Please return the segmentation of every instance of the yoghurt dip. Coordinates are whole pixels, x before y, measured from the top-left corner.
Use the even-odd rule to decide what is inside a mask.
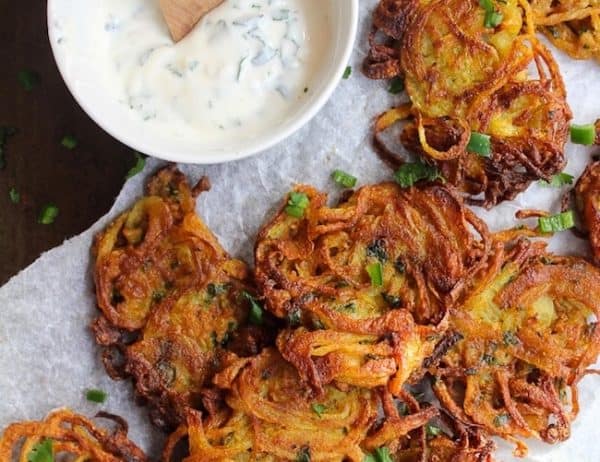
[[[99,4],[100,21],[96,21],[98,52],[108,97],[116,99],[131,117],[136,118],[150,130],[162,130],[167,134],[215,143],[233,139],[250,139],[284,121],[298,105],[298,100],[307,97],[331,42],[329,2],[321,0],[227,0],[204,17],[187,37],[177,44],[172,41],[157,0],[102,0]]]

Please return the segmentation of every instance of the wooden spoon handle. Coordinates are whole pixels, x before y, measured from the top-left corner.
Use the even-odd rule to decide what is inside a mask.
[[[172,37],[175,42],[178,42],[188,34],[203,16],[221,4],[225,0],[160,0],[160,7],[167,23]]]

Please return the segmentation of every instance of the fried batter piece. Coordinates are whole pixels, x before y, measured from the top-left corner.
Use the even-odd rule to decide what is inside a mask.
[[[103,361],[112,378],[132,377],[139,397],[150,404],[152,421],[158,426],[167,429],[178,425],[185,416],[185,407],[201,407],[203,387],[209,384],[221,361],[229,355],[228,346],[243,345],[239,354],[256,354],[260,349],[265,334],[256,327],[246,326],[249,304],[247,291],[252,292],[249,279],[249,271],[244,262],[229,257],[211,232],[195,213],[195,196],[208,187],[205,178],[192,190],[183,174],[172,166],[161,170],[149,181],[146,196],[97,236],[95,244],[95,279],[98,305],[102,313],[93,326],[97,342],[104,347]]]
[[[260,232],[255,249],[256,279],[268,310],[280,318],[287,319],[290,329],[281,332],[276,343],[284,357],[298,368],[300,375],[318,391],[325,384],[335,382],[370,388],[387,384],[392,393],[399,395],[402,385],[414,374],[419,375],[422,361],[430,355],[445,327],[446,308],[453,302],[465,281],[476,271],[487,250],[487,229],[484,223],[465,207],[455,192],[434,183],[420,188],[403,189],[391,182],[361,188],[335,207],[327,207],[327,195],[309,186],[297,186],[295,193],[305,194],[310,202],[302,219],[287,215],[284,207]]]
[[[529,0],[534,17],[535,24],[554,45],[576,59],[593,59],[600,60],[600,1],[596,0]]]
[[[527,447],[518,438],[534,437],[549,443],[564,441],[569,437],[571,423],[578,413],[577,383],[586,373],[586,368],[595,362],[600,351],[600,332],[596,327],[600,309],[600,271],[582,259],[573,257],[559,257],[546,253],[544,245],[523,239],[515,242],[498,242],[487,269],[480,274],[460,305],[451,309],[450,328],[461,338],[430,370],[435,379],[433,388],[442,405],[460,422],[479,425],[487,431],[517,443],[516,455],[526,455]]]
[[[548,178],[562,169],[565,162],[564,151],[571,113],[566,101],[564,85],[556,64],[549,52],[535,37],[531,16],[524,2],[510,0],[493,3],[497,13],[502,15],[502,21],[497,27],[484,27],[486,13],[477,0],[382,0],[373,15],[373,31],[370,38],[371,50],[363,68],[367,76],[379,79],[404,78],[406,90],[411,102],[392,109],[381,115],[375,123],[375,145],[382,156],[392,167],[397,168],[405,162],[405,157],[389,148],[383,138],[384,131],[400,122],[404,124],[399,141],[409,152],[436,166],[447,181],[466,193],[468,202],[489,208],[504,200],[510,200],[527,188],[532,181]],[[491,136],[491,154],[485,157],[469,151],[468,146],[473,132]],[[535,63],[538,76],[529,75],[527,69],[530,63]]]
[[[144,462],[149,461],[142,450],[127,438],[128,428],[126,422],[121,418],[101,412],[97,417],[111,420],[115,425],[114,429],[110,430],[99,427],[92,421],[67,409],[61,409],[53,412],[44,420],[38,422],[34,421],[11,424],[4,432],[0,438],[0,460],[7,462],[16,461],[23,462],[33,460],[71,460],[95,462]]]
[[[310,393],[294,368],[282,358],[277,350],[268,347],[257,357],[237,360],[215,377],[216,385],[227,391],[226,402],[228,407],[204,419],[198,411],[188,410],[187,424],[181,427],[169,438],[163,454],[163,462],[172,462],[175,449],[179,442],[187,436],[189,456],[183,462],[228,461],[266,461],[270,462],[304,460],[318,462],[340,462],[344,461],[363,462],[366,454],[378,446],[393,443],[411,431],[424,425],[437,414],[436,408],[427,408],[408,415],[400,415],[388,392],[348,387],[326,386],[323,396],[318,397]],[[383,405],[384,419],[378,420],[378,411]]]
[[[600,267],[600,161],[595,161],[587,167],[575,186],[575,202],[585,227],[585,230],[588,234],[595,263]]]

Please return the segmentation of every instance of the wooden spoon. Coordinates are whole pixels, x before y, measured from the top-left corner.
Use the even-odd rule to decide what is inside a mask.
[[[203,16],[221,4],[225,0],[160,0],[160,7],[167,23],[172,37],[175,42],[178,42],[188,34]]]

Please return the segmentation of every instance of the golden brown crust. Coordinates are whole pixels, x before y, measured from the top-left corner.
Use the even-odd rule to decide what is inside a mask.
[[[436,378],[434,390],[442,405],[457,419],[465,423],[481,425],[486,431],[516,442],[518,455],[524,454],[527,449],[516,437],[535,437],[550,443],[563,441],[570,436],[570,425],[578,410],[576,386],[600,352],[600,334],[596,328],[597,318],[600,314],[600,271],[580,258],[554,256],[546,253],[544,247],[525,240],[509,241],[499,240],[486,270],[480,274],[460,305],[451,310],[450,328],[462,337],[431,371]]]
[[[595,264],[600,266],[600,161],[595,161],[587,167],[575,186],[575,200],[577,208],[581,216],[583,223],[588,234],[594,260]]]
[[[255,250],[256,280],[268,309],[279,318],[287,319],[293,329],[303,324],[303,329],[280,332],[278,344],[283,356],[298,368],[302,377],[318,391],[325,384],[334,382],[370,387],[387,384],[395,395],[406,381],[415,378],[423,360],[431,354],[438,337],[445,330],[445,314],[465,282],[476,270],[486,251],[487,230],[484,224],[465,208],[461,199],[452,191],[436,184],[405,190],[390,182],[361,188],[335,207],[326,206],[327,196],[308,186],[297,186],[296,191],[307,195],[310,202],[303,219],[289,216],[284,209],[260,231]],[[367,271],[375,264],[382,270],[381,287],[373,283]]]
[[[193,190],[184,175],[172,165],[158,171],[148,182],[147,195],[96,237],[95,248],[95,276],[98,305],[102,313],[93,326],[97,342],[104,347],[104,364],[113,378],[132,377],[138,396],[150,405],[153,423],[163,428],[176,427],[185,417],[187,407],[201,407],[203,389],[231,353],[228,349],[231,340],[242,335],[247,342],[236,352],[255,354],[260,348],[265,336],[245,326],[248,315],[248,301],[245,292],[254,293],[249,280],[250,272],[244,263],[229,257],[212,233],[195,213],[195,196],[209,186],[207,180],[203,178]]]
[[[593,59],[600,60],[600,2],[596,0],[528,0],[534,16],[534,23],[554,45],[576,59]]]
[[[400,122],[405,124],[399,138],[405,148],[439,169],[447,181],[466,193],[469,202],[489,208],[502,201],[512,199],[537,179],[547,179],[562,169],[565,163],[564,149],[571,113],[566,102],[564,85],[556,64],[549,52],[534,36],[530,13],[521,10],[526,4],[517,0],[493,3],[504,20],[495,28],[484,28],[484,10],[476,0],[438,0],[429,2],[409,0],[382,1],[374,14],[374,29],[370,39],[371,52],[364,65],[366,75],[372,78],[390,78],[403,75],[410,103],[393,108],[380,116],[376,122],[374,143],[382,158],[396,169],[406,161],[405,156],[389,148],[383,136],[387,129]],[[491,156],[482,157],[467,150],[472,131],[491,136]],[[537,76],[529,75],[527,69],[532,62],[537,66]]]
[[[233,363],[215,377],[215,384],[228,391],[226,401],[230,409],[216,416],[202,419],[199,413],[191,410],[188,414],[187,425],[182,427],[169,439],[163,457],[164,462],[171,462],[174,447],[185,435],[189,436],[189,457],[184,461],[275,461],[294,460],[362,462],[367,452],[377,447],[395,442],[415,429],[421,427],[438,413],[434,408],[421,409],[417,407],[407,415],[400,415],[389,394],[381,390],[368,390],[351,387],[341,388],[326,386],[322,396],[316,396],[308,390],[294,368],[284,360],[275,349],[265,349],[260,355]],[[377,418],[382,403],[385,418],[381,425]],[[300,459],[301,454],[309,455],[311,459]]]
[[[102,412],[97,417],[112,420],[115,427],[112,431],[97,426],[94,422],[67,409],[62,409],[53,412],[47,416],[45,420],[37,422],[33,421],[13,424],[6,428],[0,439],[0,460],[5,462],[29,460],[29,456],[37,445],[45,444],[53,455],[59,454],[80,460],[85,460],[91,462],[145,462],[149,460],[141,450],[127,438],[127,424],[120,418]]]

